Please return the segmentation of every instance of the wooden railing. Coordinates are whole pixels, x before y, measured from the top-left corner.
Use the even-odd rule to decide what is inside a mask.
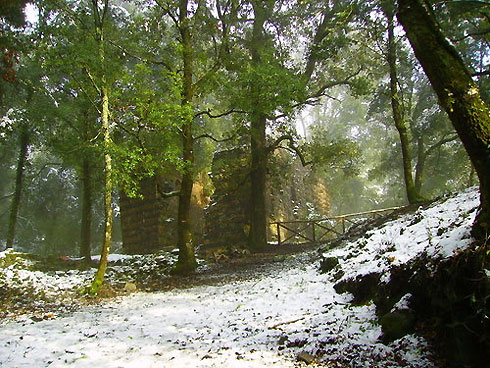
[[[392,207],[390,208],[382,209],[356,213],[342,215],[310,220],[283,221],[271,222],[270,225],[276,231],[272,235],[276,238],[276,242],[271,242],[278,245],[295,243],[318,243],[329,238],[331,239],[343,234],[353,226],[358,224],[364,221],[368,218],[374,218],[382,214],[402,208],[403,207]]]

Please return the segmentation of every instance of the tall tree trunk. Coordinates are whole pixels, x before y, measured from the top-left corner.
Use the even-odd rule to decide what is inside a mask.
[[[266,126],[267,119],[265,114],[262,110],[263,103],[260,99],[260,85],[253,83],[251,87],[251,91],[252,99],[255,99],[255,110],[250,115],[251,165],[251,215],[250,222],[249,247],[252,249],[258,249],[266,247],[267,243],[267,222],[265,201],[267,165]],[[251,46],[252,67],[255,68],[259,67],[261,63],[261,49],[263,48],[264,38],[263,28],[265,21],[265,11],[259,2],[253,2],[255,14]]]
[[[113,220],[112,197],[113,186],[112,175],[112,158],[110,154],[110,149],[112,142],[111,131],[109,121],[109,98],[107,81],[105,71],[104,23],[105,14],[108,10],[108,0],[105,0],[105,5],[101,14],[96,0],[92,0],[95,19],[95,24],[96,40],[98,44],[98,58],[103,71],[101,77],[100,95],[101,97],[101,128],[103,133],[104,149],[104,178],[105,182],[104,195],[104,214],[105,218],[104,235],[100,260],[97,271],[88,294],[96,295],[102,285],[107,267],[108,259],[112,237]]]
[[[81,231],[80,256],[84,258],[85,262],[89,262],[91,258],[91,233],[92,211],[92,182],[91,184],[92,177],[91,172],[92,170],[89,158],[83,158],[81,178],[82,186],[82,206]]]
[[[445,38],[427,3],[420,0],[398,0],[398,19],[403,26],[414,51],[439,99],[440,103],[445,109],[467,152],[480,180],[480,197],[481,203],[479,212],[473,228],[474,236],[481,239],[487,239],[490,229],[490,117],[489,110],[483,101],[478,88],[456,50]]]
[[[92,295],[96,295],[102,285],[107,267],[108,259],[112,237],[113,220],[112,197],[113,186],[112,175],[112,158],[109,152],[109,149],[112,141],[109,124],[109,101],[107,87],[102,87],[102,107],[101,116],[105,150],[104,157],[104,177],[105,181],[104,194],[104,214],[105,220],[104,233],[104,237],[102,246],[101,255],[97,271],[91,286],[90,293]]]
[[[400,101],[401,97],[398,90],[397,62],[395,36],[394,35],[394,14],[390,8],[385,10],[388,22],[388,52],[387,56],[390,73],[390,89],[391,101],[394,123],[399,135],[400,142],[402,153],[402,158],[404,178],[405,185],[408,202],[411,204],[423,201],[416,189],[414,182],[412,168],[412,157],[411,153],[408,126],[406,122],[403,107]]]
[[[173,272],[184,274],[193,272],[197,266],[195,255],[190,223],[190,215],[191,199],[193,184],[193,172],[194,160],[193,147],[192,124],[192,118],[185,118],[182,130],[183,154],[183,159],[186,165],[182,178],[179,199],[178,210],[177,233],[177,244],[179,251],[178,262]],[[185,107],[191,104],[193,99],[193,65],[192,38],[189,26],[188,11],[188,0],[181,0],[179,6],[179,30],[181,35],[183,48],[183,83],[182,106]]]
[[[259,249],[264,248],[267,244],[266,232],[267,228],[266,199],[267,152],[266,145],[266,118],[263,113],[257,112],[252,115],[251,124],[251,130],[250,134],[251,138],[251,216],[249,246],[252,249]]]
[[[27,159],[28,149],[30,139],[30,135],[27,127],[24,125],[20,128],[19,145],[19,153],[16,171],[16,177],[14,193],[10,207],[10,211],[6,247],[9,248],[13,248],[16,227],[18,216],[19,205],[20,205],[23,188],[23,182],[25,167]]]

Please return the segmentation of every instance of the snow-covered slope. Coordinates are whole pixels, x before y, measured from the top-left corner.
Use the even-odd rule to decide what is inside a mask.
[[[315,360],[327,367],[433,367],[430,348],[423,338],[409,335],[386,346],[380,342],[381,329],[377,323],[374,304],[353,307],[351,294],[336,294],[331,274],[319,274],[317,264],[311,264],[311,253],[287,258],[278,272],[259,275],[254,279],[213,286],[202,286],[162,293],[137,293],[98,305],[90,306],[68,316],[37,322],[26,320],[22,323],[4,323],[0,328],[0,367],[234,367],[294,367],[305,364],[297,360]],[[439,204],[387,224],[380,229],[369,231],[366,238],[330,251],[329,255],[339,257],[345,279],[377,270],[388,273],[390,265],[400,264],[423,252],[435,257],[446,257],[470,243],[469,232],[477,204],[477,192],[473,189]]]
[[[441,259],[449,257],[468,246],[472,240],[470,235],[471,225],[474,221],[479,203],[479,194],[477,188],[473,187],[442,202],[436,202],[428,208],[420,209],[413,213],[403,216],[396,220],[385,223],[382,227],[368,231],[362,238],[325,253],[326,257],[337,257],[344,274],[340,281],[351,279],[370,273],[383,273],[382,281],[387,282],[390,276],[389,271],[391,267],[407,263],[423,254],[430,259]]]

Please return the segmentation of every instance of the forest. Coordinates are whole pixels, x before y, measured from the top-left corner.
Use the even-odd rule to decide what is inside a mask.
[[[278,251],[281,241],[313,238],[323,273],[336,280],[333,293],[348,292],[367,310],[372,299],[379,313],[401,300],[399,284],[379,289],[365,301],[349,280],[369,281],[362,272],[340,276],[338,261],[353,255],[330,249],[339,242],[317,231],[327,229],[368,252],[370,239],[362,242],[347,229],[335,230],[333,218],[388,209],[399,217],[415,212],[406,229],[431,216],[427,207],[447,200],[455,193],[479,193],[451,209],[459,218],[439,214],[437,226],[427,225],[427,250],[455,227],[464,228],[449,252],[430,250],[428,257],[459,253],[452,262],[441,262],[440,273],[451,272],[449,281],[434,271],[426,294],[409,291],[421,311],[422,299],[431,299],[431,314],[416,326],[460,324],[454,337],[441,327],[442,350],[451,351],[450,338],[475,342],[476,354],[462,342],[454,366],[471,365],[490,344],[488,316],[490,286],[488,264],[490,253],[490,6],[487,0],[245,0],[6,0],[0,3],[0,234],[0,268],[7,269],[9,255],[22,254],[51,266],[94,271],[77,286],[77,299],[98,300],[111,284],[121,283],[124,292],[167,290],[169,281],[199,287],[196,278],[214,262],[233,269],[236,259],[280,260],[296,271],[292,258],[313,266],[318,259],[292,244],[294,256]],[[138,277],[129,281],[115,274],[114,259],[123,262],[141,256]],[[397,265],[398,253],[384,256],[401,273],[424,267],[422,258],[406,259],[407,264]],[[295,356],[302,365],[316,363],[326,348],[316,346],[321,353],[301,352]],[[457,311],[434,322],[439,311],[449,309],[455,294],[466,292],[455,304]],[[268,326],[272,331],[311,318],[302,316]],[[405,365],[406,357],[388,366],[445,366],[421,361]],[[288,337],[290,349],[302,348],[304,339]],[[379,246],[404,253],[385,238]],[[301,225],[314,223],[310,235],[301,234]],[[346,366],[339,358],[323,364],[329,367]],[[258,366],[278,365],[268,360],[262,355]],[[14,300],[8,292],[0,293],[0,300]],[[323,283],[312,273],[301,278]],[[463,285],[459,277],[479,281]],[[376,268],[378,283],[382,272],[396,272]],[[417,278],[407,290],[425,282]],[[6,285],[5,274],[0,273],[0,285]],[[464,329],[478,331],[468,338]],[[215,355],[202,353],[202,362]],[[401,239],[406,231],[395,226]],[[277,284],[288,283],[286,275]],[[82,366],[78,357],[72,364]]]

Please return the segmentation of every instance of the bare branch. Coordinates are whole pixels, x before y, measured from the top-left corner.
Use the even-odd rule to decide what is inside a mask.
[[[203,111],[199,112],[194,115],[194,118],[196,118],[203,115],[207,115],[209,117],[213,119],[218,118],[229,115],[235,113],[246,113],[246,112],[241,110],[237,110],[233,108],[233,109],[230,110],[222,113],[221,114],[213,115],[209,109],[207,111]]]
[[[210,139],[217,143],[220,143],[232,140],[232,139],[236,138],[236,135],[231,136],[226,138],[218,139],[209,134],[203,134],[194,138],[194,140],[196,140],[206,138]]]

